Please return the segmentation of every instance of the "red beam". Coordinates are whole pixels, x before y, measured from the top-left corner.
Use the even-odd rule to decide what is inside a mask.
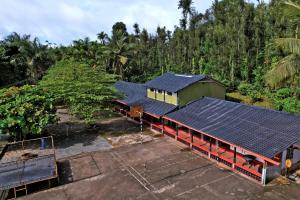
[[[128,106],[126,103],[120,100],[115,100],[115,101],[125,105]]]
[[[255,156],[261,158],[266,161],[275,165],[278,166],[280,165],[280,163],[275,161],[274,160],[258,154],[246,149],[236,145],[224,140],[220,139],[216,137],[214,137],[209,134],[191,127],[177,121],[164,116],[163,118],[181,125],[191,129],[192,130],[199,132],[210,137],[220,141],[237,147],[245,150],[249,152]]]
[[[158,119],[160,119],[160,116],[150,113],[144,111],[144,113],[149,115]]]

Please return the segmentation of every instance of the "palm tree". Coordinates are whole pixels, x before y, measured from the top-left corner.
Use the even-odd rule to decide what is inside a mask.
[[[293,83],[293,82],[297,82],[297,76],[299,76],[300,66],[300,39],[298,39],[298,24],[300,21],[300,4],[294,3],[290,1],[284,2],[284,14],[292,20],[296,27],[295,30],[295,38],[279,38],[274,41],[275,45],[279,48],[283,50],[284,52],[289,54],[281,60],[278,63],[275,68],[271,69],[266,76],[266,80],[267,84],[274,88],[275,87],[281,86],[285,83],[289,81]]]
[[[100,41],[103,46],[106,42],[108,38],[108,35],[103,31],[99,33],[98,32],[97,37]]]
[[[110,45],[102,47],[103,51],[103,54],[107,57],[112,61],[112,68],[114,69],[114,73],[118,75],[121,80],[125,79],[124,78],[124,66],[127,64],[129,57],[132,53],[135,48],[135,44],[133,43],[128,43],[128,37],[123,34],[120,33],[120,39],[115,41],[115,42],[110,44]]]
[[[189,14],[191,14],[193,9],[191,5],[193,4],[193,1],[191,0],[180,0],[178,4],[178,9],[182,9],[183,19],[180,20],[180,23],[184,30],[186,30],[186,27],[188,19],[187,19]]]

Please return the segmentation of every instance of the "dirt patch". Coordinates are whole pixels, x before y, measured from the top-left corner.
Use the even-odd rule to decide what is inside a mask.
[[[153,140],[153,138],[152,136],[138,133],[139,134],[129,134],[120,136],[112,137],[107,137],[107,139],[112,145],[112,146],[116,147],[121,146],[133,144],[142,143],[148,142]]]
[[[91,125],[88,125],[81,120],[69,114],[67,108],[57,108],[57,114],[60,119],[58,123],[54,125],[47,127],[46,132],[54,137],[54,141],[57,157],[59,159],[84,153],[102,150],[107,150],[116,147],[132,144],[151,141],[153,134],[149,130],[145,128],[142,135],[140,133],[140,127],[139,123],[135,121],[122,116],[112,118],[103,120],[97,120],[95,124]]]

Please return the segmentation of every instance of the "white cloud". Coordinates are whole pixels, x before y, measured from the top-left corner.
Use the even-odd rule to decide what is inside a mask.
[[[49,0],[45,1],[39,0],[1,0],[0,15],[0,38],[14,31],[23,34],[28,34],[39,37],[42,42],[46,40],[60,44],[68,44],[74,40],[88,36],[92,39],[96,39],[96,34],[102,31],[110,33],[112,25],[117,21],[121,21],[125,22],[129,31],[132,31],[132,26],[136,21],[140,26],[140,28],[147,28],[150,32],[154,32],[159,24],[161,26],[166,26],[168,30],[173,30],[174,26],[178,24],[181,13],[177,8],[178,0],[85,0]],[[198,10],[203,11],[208,8],[213,0],[194,0],[194,5]]]

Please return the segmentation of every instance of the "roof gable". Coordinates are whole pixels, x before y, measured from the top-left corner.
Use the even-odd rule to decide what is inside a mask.
[[[176,92],[194,83],[204,79],[206,77],[203,75],[187,75],[170,73],[166,73],[154,79],[149,81],[145,84],[147,86],[145,87],[153,88],[170,92]]]

